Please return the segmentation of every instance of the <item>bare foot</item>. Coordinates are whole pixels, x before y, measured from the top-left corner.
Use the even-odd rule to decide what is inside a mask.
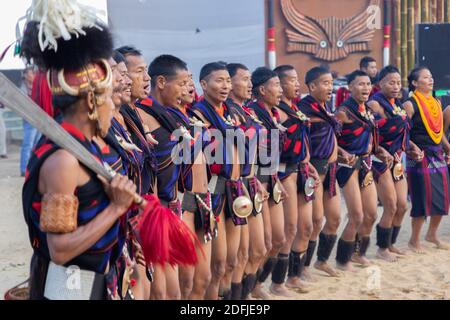
[[[414,252],[414,253],[421,254],[425,254],[425,252],[423,248],[421,247],[420,243],[414,243],[410,241],[408,243],[408,248]]]
[[[336,263],[337,270],[338,269],[347,272],[356,272],[356,271],[351,262],[349,262],[345,264]]]
[[[406,255],[406,252],[392,245],[389,249],[390,252],[395,254],[403,256],[404,255]]]
[[[397,261],[397,257],[393,254],[391,253],[389,249],[383,249],[379,248],[377,251],[376,256],[378,258],[388,262],[395,262]]]
[[[437,249],[446,250],[450,250],[450,245],[446,243],[442,242],[438,239],[433,237],[431,237],[427,235],[425,238],[426,241],[431,243],[435,244]]]
[[[326,263],[327,262],[316,261],[313,267],[328,274],[329,276],[334,277],[339,277],[340,275],[340,273],[339,273]]]
[[[353,262],[359,264],[364,267],[369,266],[373,263],[365,256],[362,256],[357,254],[353,254],[351,260]]]
[[[270,295],[261,287],[261,284],[257,284],[253,290],[251,294],[252,297],[256,299],[269,300],[271,299]]]
[[[300,277],[302,281],[309,282],[315,282],[317,281],[313,276],[309,269],[311,268],[305,266],[302,272]]]
[[[284,284],[276,284],[272,283],[270,287],[270,291],[273,295],[281,297],[290,298],[294,297],[293,293],[288,290]]]
[[[288,289],[292,289],[299,293],[306,293],[310,292],[311,286],[304,282],[300,280],[301,279],[297,277],[287,278],[285,285]]]

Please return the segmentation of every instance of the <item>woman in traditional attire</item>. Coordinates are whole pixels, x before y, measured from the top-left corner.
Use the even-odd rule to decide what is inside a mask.
[[[424,66],[413,69],[408,77],[409,87],[412,96],[405,102],[404,107],[413,124],[410,133],[410,146],[407,152],[407,169],[408,183],[411,199],[412,234],[408,244],[410,249],[418,253],[424,252],[420,242],[420,231],[426,219],[430,218],[429,228],[424,240],[435,244],[437,248],[450,249],[449,245],[441,242],[437,235],[437,231],[443,216],[448,215],[449,205],[449,175],[443,151],[442,142],[444,132],[442,107],[439,101],[432,96],[434,81],[430,70]]]

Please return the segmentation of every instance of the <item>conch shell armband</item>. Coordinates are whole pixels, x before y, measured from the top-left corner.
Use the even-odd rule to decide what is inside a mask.
[[[59,194],[45,194],[42,199],[40,218],[40,228],[42,232],[59,233],[69,233],[75,231],[77,228],[77,215],[79,203],[78,199],[75,195]]]

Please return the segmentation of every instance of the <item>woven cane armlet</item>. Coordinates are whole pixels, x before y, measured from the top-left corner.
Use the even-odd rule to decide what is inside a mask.
[[[42,200],[42,204],[40,216],[40,228],[43,232],[60,233],[70,233],[77,229],[77,214],[79,202],[77,197],[75,195],[59,194],[45,194]]]

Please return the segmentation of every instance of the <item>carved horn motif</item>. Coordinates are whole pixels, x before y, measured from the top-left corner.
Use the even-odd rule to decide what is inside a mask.
[[[284,16],[293,29],[286,28],[286,35],[288,39],[287,52],[301,52],[311,54],[317,59],[329,62],[340,60],[345,58],[350,54],[356,52],[370,51],[369,43],[373,38],[375,32],[375,28],[369,28],[369,22],[372,18],[372,13],[367,10],[359,14],[352,17],[344,18],[329,17],[322,19],[317,19],[304,15],[295,8],[293,4],[293,0],[281,0],[281,7]],[[380,6],[379,0],[371,0],[368,6]]]

